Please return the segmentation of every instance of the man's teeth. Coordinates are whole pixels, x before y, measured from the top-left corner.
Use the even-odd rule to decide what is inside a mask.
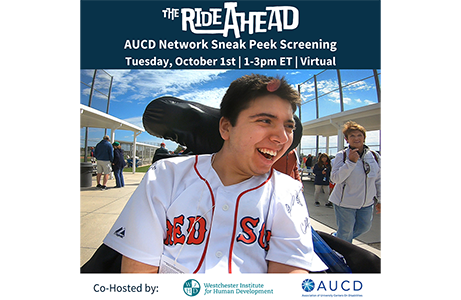
[[[274,151],[267,149],[258,149],[260,153],[261,152],[263,154],[269,155],[273,157],[274,155],[275,157],[277,153],[278,152]]]

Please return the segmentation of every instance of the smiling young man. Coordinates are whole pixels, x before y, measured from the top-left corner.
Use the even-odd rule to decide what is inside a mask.
[[[122,272],[134,273],[139,272],[158,273],[181,269],[185,272],[196,273],[303,273],[323,270],[327,268],[313,251],[310,222],[301,184],[288,176],[274,170],[271,165],[287,151],[293,140],[294,121],[293,115],[300,100],[296,92],[285,80],[258,75],[248,75],[235,80],[230,86],[221,103],[220,133],[224,143],[220,151],[212,155],[187,156],[160,160],[153,164],[134,193],[103,243],[123,254]]]

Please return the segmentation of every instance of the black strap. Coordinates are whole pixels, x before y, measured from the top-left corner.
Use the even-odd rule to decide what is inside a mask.
[[[379,166],[379,160],[377,155],[373,150],[369,150],[373,155],[375,160],[378,164]],[[343,152],[343,163],[345,163],[346,159],[346,149],[344,149]]]

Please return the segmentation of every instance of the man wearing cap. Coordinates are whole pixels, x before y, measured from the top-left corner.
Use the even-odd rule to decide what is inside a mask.
[[[165,143],[162,142],[160,145],[161,147],[157,149],[154,155],[152,162],[153,164],[158,158],[158,156],[162,156],[169,153],[168,149],[166,149],[166,147]]]
[[[101,141],[95,146],[94,154],[97,160],[97,187],[103,189],[103,190],[107,189],[106,186],[109,176],[112,171],[111,166],[114,158],[113,153],[113,148],[110,142],[109,136],[105,135]],[[101,174],[104,173],[103,181],[103,185],[100,184]]]

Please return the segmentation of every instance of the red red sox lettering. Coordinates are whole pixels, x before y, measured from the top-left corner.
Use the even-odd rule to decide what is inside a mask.
[[[259,218],[245,217],[241,219],[240,224],[243,233],[240,233],[237,237],[237,241],[247,244],[253,244],[257,240],[260,247],[267,251],[269,248],[269,242],[271,235],[271,231],[269,230],[266,231],[266,223],[264,222],[262,223],[261,228],[259,232],[259,237],[256,236],[256,232],[254,231],[259,223]]]
[[[197,215],[197,217],[193,216],[187,218],[189,223],[187,231],[189,234],[187,237],[187,241],[185,241],[186,237],[182,232],[182,227],[184,224],[184,215],[179,216],[174,218],[173,224],[171,224],[170,220],[167,220],[167,232],[164,244],[168,246],[179,244],[184,244],[184,242],[189,245],[197,245],[201,244],[204,240],[206,231],[206,220]]]
[[[188,235],[184,235],[181,230],[184,226],[185,217],[182,215],[174,218],[172,224],[170,220],[167,220],[167,230],[166,237],[164,241],[165,245],[170,246],[178,244],[197,245],[201,244],[205,239],[207,230],[206,225],[206,219],[202,218],[199,216],[192,216],[187,218],[188,223],[187,228]],[[257,242],[259,246],[267,251],[269,248],[269,242],[271,235],[271,231],[266,229],[266,223],[264,222],[260,225],[260,230],[257,229],[260,222],[259,218],[243,217],[240,222],[241,231],[236,238],[237,241],[245,244],[252,244]]]

